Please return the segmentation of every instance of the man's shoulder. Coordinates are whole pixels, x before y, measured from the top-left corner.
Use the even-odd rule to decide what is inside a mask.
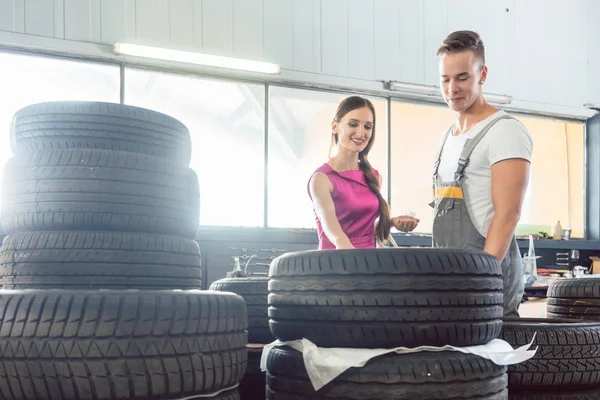
[[[498,128],[503,129],[516,129],[521,130],[529,134],[529,131],[525,125],[518,119],[514,117],[510,116],[510,118],[505,118],[498,120],[496,124],[494,125]],[[509,115],[507,114],[505,113],[505,115]]]
[[[527,128],[522,122],[515,118],[506,118],[497,121],[490,129],[486,135],[487,141],[491,142],[511,140],[512,141],[520,141],[531,142],[531,134]]]

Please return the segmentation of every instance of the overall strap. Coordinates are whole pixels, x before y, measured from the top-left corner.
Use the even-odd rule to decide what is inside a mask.
[[[442,155],[444,147],[448,137],[451,133],[452,129],[452,125],[445,133],[443,138],[442,143],[438,151],[434,165],[433,176],[434,184],[436,180],[438,173]]]
[[[465,169],[469,163],[471,154],[475,148],[491,128],[493,126],[499,121],[503,119],[515,119],[509,115],[503,115],[497,118],[496,118],[491,121],[472,139],[467,140],[461,153],[458,161],[458,165],[457,170],[455,173],[455,180],[461,180],[463,177]]]

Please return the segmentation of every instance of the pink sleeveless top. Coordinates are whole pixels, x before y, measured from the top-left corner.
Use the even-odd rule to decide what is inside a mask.
[[[375,237],[375,222],[379,215],[379,202],[377,197],[369,188],[362,170],[336,171],[326,163],[312,173],[320,172],[326,174],[333,187],[332,196],[337,218],[344,232],[355,248],[376,248]],[[336,249],[335,245],[329,240],[323,231],[321,223],[315,213],[319,242],[319,249]],[[375,176],[379,177],[378,171],[374,169]]]

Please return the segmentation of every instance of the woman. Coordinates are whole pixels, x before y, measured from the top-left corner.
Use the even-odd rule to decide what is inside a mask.
[[[309,194],[312,201],[315,214],[319,239],[319,249],[337,249],[370,248],[376,247],[376,243],[383,243],[388,240],[391,227],[407,232],[414,230],[418,223],[418,219],[405,216],[390,218],[389,206],[380,193],[381,175],[371,167],[367,157],[375,138],[375,111],[371,102],[367,99],[357,96],[351,96],[341,102],[332,122],[332,134],[330,150],[330,159],[313,173],[308,184]],[[333,147],[337,149],[335,156],[331,157]]]

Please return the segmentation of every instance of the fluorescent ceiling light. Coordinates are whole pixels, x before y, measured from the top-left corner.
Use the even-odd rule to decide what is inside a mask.
[[[113,46],[113,51],[118,54],[149,58],[186,63],[194,64],[213,67],[239,70],[269,74],[279,74],[281,70],[278,64],[248,60],[205,54],[194,52],[175,50],[163,48],[132,44],[124,43],[115,43]]]
[[[389,90],[405,94],[409,97],[415,97],[427,99],[427,97],[432,97],[438,100],[444,100],[439,87],[433,86],[404,83],[395,81],[390,81],[386,83]],[[484,93],[485,99],[491,103],[500,104],[509,104],[513,101],[511,96]]]
[[[585,103],[584,106],[585,107],[593,110],[600,111],[600,103]]]
[[[500,95],[487,93],[483,93],[484,96],[487,101],[491,103],[502,104],[510,104],[512,101],[512,97],[507,95]]]
[[[412,94],[424,95],[428,95],[432,96],[441,97],[440,89],[434,86],[430,86],[404,83],[400,82],[390,81],[388,84],[388,89],[394,91]]]

